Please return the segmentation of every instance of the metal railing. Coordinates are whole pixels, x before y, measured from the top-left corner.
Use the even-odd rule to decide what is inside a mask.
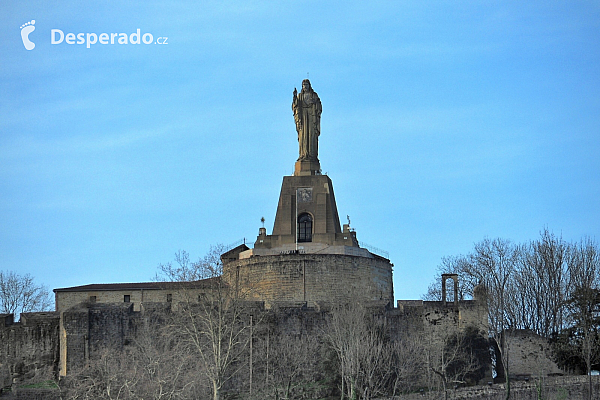
[[[366,249],[372,253],[383,257],[387,259],[389,259],[389,252],[368,244],[362,241],[359,241],[359,246]]]
[[[362,241],[359,241],[359,247],[364,248],[374,254],[378,255],[387,259],[389,259],[389,252],[374,246]],[[242,244],[246,244],[246,238],[242,238],[230,244],[225,246],[224,253]]]
[[[242,244],[245,244],[247,239],[243,238],[239,240],[228,245],[224,246],[224,252],[226,252]]]

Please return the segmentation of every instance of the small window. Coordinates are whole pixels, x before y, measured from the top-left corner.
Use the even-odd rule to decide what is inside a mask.
[[[129,303],[130,301],[130,295],[124,295],[124,301],[125,303]]]
[[[172,302],[172,294],[167,294],[167,299],[166,297],[167,302]]]
[[[89,302],[93,304],[94,302],[95,304],[97,299],[96,296],[89,296]]]

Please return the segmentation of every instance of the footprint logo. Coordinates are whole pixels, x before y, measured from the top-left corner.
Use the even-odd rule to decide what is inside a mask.
[[[30,50],[34,49],[35,45],[36,44],[29,40],[29,34],[35,30],[35,20],[31,20],[31,21],[24,24],[20,27],[21,29],[21,35],[23,43],[26,49],[26,50]]]

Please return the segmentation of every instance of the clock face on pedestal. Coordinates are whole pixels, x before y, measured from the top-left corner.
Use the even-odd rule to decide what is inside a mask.
[[[312,188],[298,188],[297,191],[297,201],[300,202],[312,202]]]

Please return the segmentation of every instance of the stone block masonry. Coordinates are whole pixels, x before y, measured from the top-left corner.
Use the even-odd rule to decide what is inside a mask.
[[[351,299],[356,300],[393,302],[392,264],[386,259],[374,256],[370,258],[338,254],[284,254],[286,255],[257,256],[228,263],[224,267],[224,277],[232,289],[236,290],[247,299],[264,301],[267,307],[279,302],[307,303],[309,307],[319,303],[344,303]]]
[[[14,383],[23,382],[33,378],[52,379],[55,375],[58,367],[59,351],[59,314],[54,312],[42,312],[38,313],[21,313],[20,322],[14,323],[14,314],[0,314],[0,388],[9,386]]]

